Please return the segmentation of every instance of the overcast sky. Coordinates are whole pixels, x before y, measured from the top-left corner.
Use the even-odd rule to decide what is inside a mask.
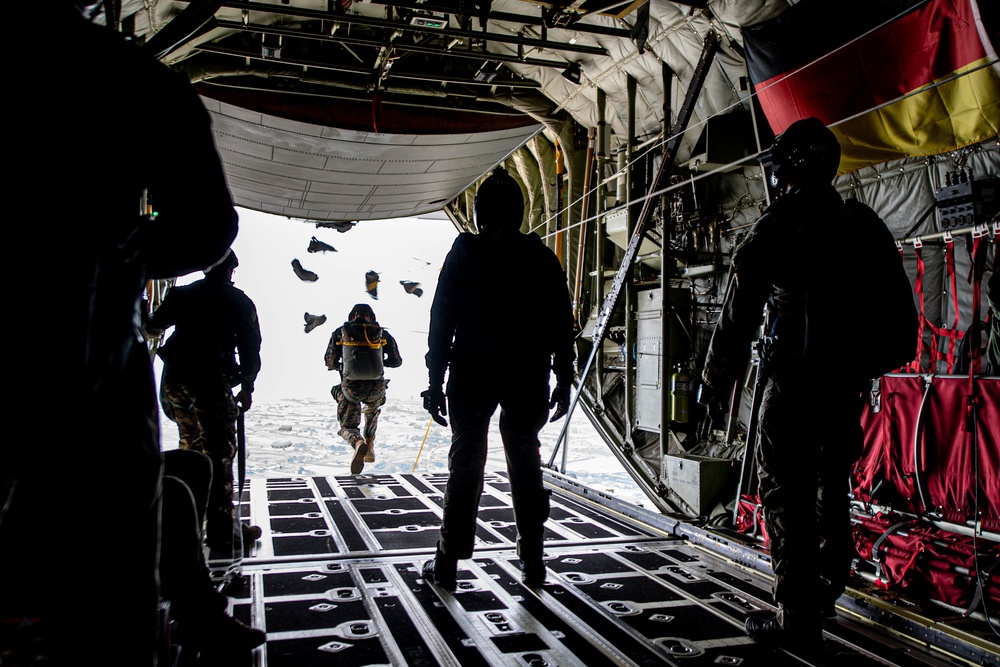
[[[262,335],[262,368],[256,383],[254,402],[304,397],[329,398],[330,387],[339,382],[339,373],[325,369],[324,352],[335,328],[343,323],[354,304],[367,303],[373,308],[380,323],[391,332],[398,344],[403,361],[401,368],[385,370],[390,382],[388,395],[416,397],[428,386],[424,359],[430,307],[440,267],[458,232],[448,219],[409,218],[379,221],[362,221],[346,233],[278,216],[240,209],[240,231],[233,246],[240,263],[234,275],[234,283],[248,295],[257,307]],[[291,264],[294,258],[320,278],[315,282],[304,282],[296,276]],[[365,274],[369,269],[379,273],[378,300],[366,293]],[[304,313],[327,316],[326,323],[305,334]],[[307,249],[312,236],[336,248],[337,252],[308,253]],[[422,297],[406,293],[400,280],[421,282]],[[204,277],[201,271],[181,278],[177,284],[184,284]]]

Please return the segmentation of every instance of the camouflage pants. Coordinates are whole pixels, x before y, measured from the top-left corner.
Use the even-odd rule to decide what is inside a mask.
[[[236,422],[238,411],[229,383],[220,372],[207,373],[202,369],[177,368],[165,365],[161,381],[160,398],[164,412],[178,427],[180,449],[189,449],[203,453],[211,459],[213,469],[206,518],[207,539],[209,543],[222,544],[232,541],[235,516],[233,501],[233,462],[236,452]]]
[[[374,442],[381,407],[386,401],[386,380],[345,380],[331,389],[331,393],[337,404],[337,415],[341,428],[338,434],[353,446],[357,439],[362,437],[370,443]],[[364,417],[364,431],[362,436],[360,429],[362,413]]]

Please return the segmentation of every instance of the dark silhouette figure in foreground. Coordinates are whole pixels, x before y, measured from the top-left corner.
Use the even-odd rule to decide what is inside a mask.
[[[761,399],[756,452],[759,485],[775,578],[772,592],[779,608],[776,615],[747,617],[745,630],[752,639],[812,651],[821,648],[821,620],[835,613],[835,602],[845,590],[853,554],[848,493],[850,466],[860,456],[864,442],[860,419],[871,376],[859,362],[861,354],[846,354],[839,321],[856,306],[866,289],[849,287],[850,276],[829,270],[837,261],[820,255],[832,247],[825,238],[832,228],[852,239],[861,267],[878,262],[899,264],[893,277],[899,290],[878,286],[884,294],[902,293],[902,319],[912,320],[912,332],[900,337],[904,349],[910,349],[916,337],[916,316],[909,285],[891,234],[877,214],[861,202],[843,200],[832,184],[840,159],[840,146],[834,134],[815,117],[795,122],[775,140],[771,153],[773,183],[779,194],[734,253],[728,291],[707,352],[699,398],[715,422],[721,422],[739,373],[764,319],[765,345],[759,368]],[[876,348],[881,344],[876,336],[864,344]]]
[[[558,260],[537,235],[520,233],[524,207],[520,185],[500,167],[478,189],[474,212],[479,234],[460,233],[445,259],[432,304],[426,363],[429,374],[429,389],[423,393],[425,407],[439,424],[448,425],[444,417],[450,413],[452,436],[441,533],[434,559],[424,564],[423,575],[446,590],[455,589],[457,561],[473,556],[478,506],[482,492],[489,423],[498,406],[501,410],[500,426],[510,479],[523,581],[532,587],[544,583],[543,548],[544,525],[549,513],[549,492],[543,488],[538,434],[554,406],[553,422],[567,412],[575,362],[573,317],[566,277]],[[511,341],[511,328],[523,328],[529,344]],[[550,397],[550,373],[555,374],[556,386]],[[448,370],[447,394],[442,390]]]
[[[8,295],[7,316],[24,324],[7,331],[10,347],[31,363],[13,365],[11,411],[26,427],[54,425],[28,440],[11,435],[0,451],[0,617],[22,619],[45,638],[31,650],[48,658],[47,665],[87,665],[97,654],[102,665],[136,667],[154,664],[161,645],[157,572],[161,478],[158,415],[151,361],[140,328],[142,293],[148,280],[180,276],[207,267],[220,258],[236,236],[238,221],[212,137],[210,116],[188,82],[111,29],[90,22],[73,1],[46,2],[44,48],[38,49],[30,30],[11,30],[9,45],[19,53],[33,53],[33,68],[12,73],[12,86],[25,93],[25,103],[10,106],[7,118],[27,140],[11,145],[10,219],[33,222],[45,230],[43,255],[24,248],[7,256],[9,271],[28,278]],[[13,8],[12,22],[24,26],[37,22],[35,5]],[[59,85],[45,85],[38,73],[58,76]]]
[[[191,449],[206,454],[213,462],[213,483],[207,511],[206,543],[221,557],[242,553],[242,542],[256,540],[261,535],[259,527],[241,523],[235,518],[233,462],[237,452],[236,419],[251,408],[255,381],[261,366],[260,353],[261,337],[255,305],[247,295],[233,285],[233,274],[239,262],[231,249],[220,262],[206,271],[205,277],[190,284],[171,288],[147,324],[150,331],[163,331],[174,326],[174,331],[158,351],[163,363],[159,398],[165,415],[177,424],[180,449]],[[233,396],[233,387],[240,387],[237,396]]]
[[[164,452],[161,562],[160,566],[162,596],[170,602],[171,635],[174,655],[181,654],[185,665],[202,665],[214,667],[245,665],[250,663],[250,651],[266,641],[266,635],[263,631],[249,627],[227,613],[228,600],[212,582],[206,562],[202,541],[202,530],[210,493],[213,471],[211,459],[202,453],[191,450],[174,449]]]

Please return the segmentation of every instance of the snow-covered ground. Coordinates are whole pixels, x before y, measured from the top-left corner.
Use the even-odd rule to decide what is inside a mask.
[[[332,398],[326,401],[309,398],[284,399],[270,402],[254,403],[245,416],[248,477],[324,476],[349,474],[351,447],[337,435],[336,405]],[[365,465],[365,472],[388,474],[447,470],[447,456],[451,434],[450,429],[431,422],[419,399],[392,397],[390,388],[389,399],[380,416],[375,449],[376,461]],[[567,473],[586,485],[648,508],[650,504],[580,410],[575,411],[567,437],[568,449]],[[499,409],[491,425],[487,470],[505,470],[505,463],[498,425]],[[541,434],[543,463],[550,457],[562,427],[561,421],[546,425]],[[162,449],[177,448],[177,427],[161,413]],[[554,461],[561,466],[561,450]]]

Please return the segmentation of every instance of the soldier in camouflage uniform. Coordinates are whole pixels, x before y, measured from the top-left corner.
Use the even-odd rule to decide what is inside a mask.
[[[338,406],[337,416],[341,426],[339,433],[353,448],[350,469],[352,474],[360,474],[366,462],[374,462],[374,443],[381,406],[385,404],[387,382],[383,373],[383,367],[398,368],[402,362],[395,339],[379,325],[371,307],[366,304],[356,304],[350,313],[348,321],[332,333],[325,355],[327,369],[341,372],[341,383],[331,388],[331,393]],[[365,420],[363,436],[359,428],[363,412]]]
[[[248,296],[232,284],[232,275],[239,261],[231,250],[220,263],[206,271],[206,277],[189,285],[173,287],[150,319],[146,329],[156,332],[174,325],[175,331],[157,352],[164,362],[160,391],[161,404],[165,414],[178,425],[180,448],[201,451],[213,461],[213,477],[206,519],[206,543],[214,549],[225,550],[234,544],[235,513],[233,503],[233,462],[236,452],[236,422],[239,414],[250,409],[255,380],[261,366],[260,356],[261,336],[255,306]],[[241,525],[244,540],[257,540],[261,533],[259,527]],[[241,387],[235,398],[231,389]]]

